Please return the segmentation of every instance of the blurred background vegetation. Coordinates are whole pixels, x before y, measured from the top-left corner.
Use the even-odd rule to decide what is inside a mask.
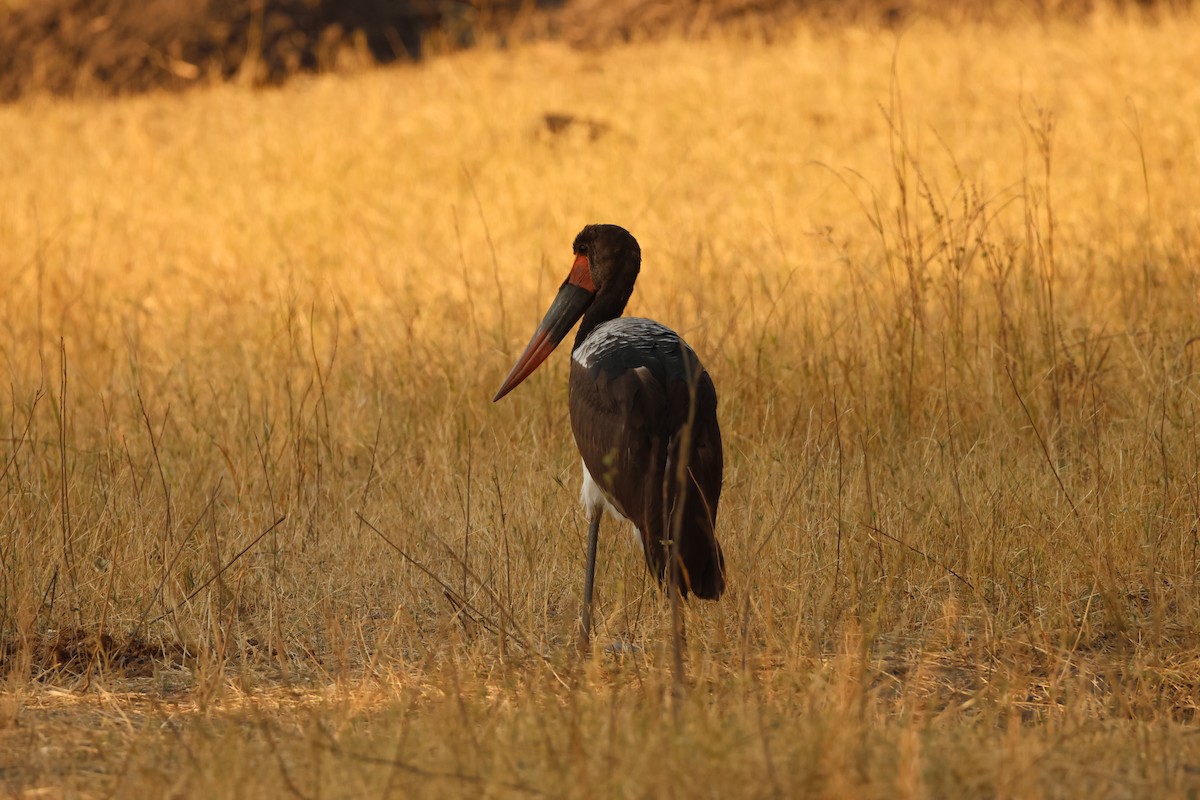
[[[417,59],[430,52],[442,52],[486,43],[503,46],[515,40],[559,39],[580,47],[597,47],[615,42],[676,36],[699,37],[722,29],[771,40],[797,20],[902,28],[915,19],[933,19],[956,25],[967,20],[1085,20],[1097,9],[1097,0],[966,0],[631,0],[204,0],[5,0],[0,3],[0,101],[10,101],[33,91],[60,95],[136,93],[158,88],[174,90],[231,79],[255,85],[277,85],[295,74]],[[1192,0],[1115,0],[1101,4],[1127,14],[1159,15],[1191,8]]]

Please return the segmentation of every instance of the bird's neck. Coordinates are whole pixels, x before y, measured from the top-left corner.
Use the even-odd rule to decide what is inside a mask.
[[[626,288],[623,287],[611,292],[601,291],[583,317],[577,332],[573,349],[580,347],[596,327],[603,323],[621,316],[632,294],[632,285]]]

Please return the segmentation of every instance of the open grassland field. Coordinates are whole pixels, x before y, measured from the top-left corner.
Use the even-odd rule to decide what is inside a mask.
[[[220,87],[191,94],[76,103],[32,99],[0,109],[0,594],[4,691],[0,699],[0,786],[49,796],[1058,797],[1196,797],[1200,783],[1200,89],[1195,70],[1200,19],[1133,22],[1101,13],[1084,25],[798,31],[769,46],[721,38],[576,52],[554,45],[450,56],[407,68],[297,81],[276,92]],[[566,401],[567,346],[503,403],[489,402],[570,266],[573,234],[592,221],[623,223],[641,240],[645,264],[630,310],[676,327],[703,357],[720,392],[727,472],[719,522],[730,586],[721,602],[688,605],[687,690],[672,699],[667,605],[622,526],[606,520],[600,545],[595,658],[573,657],[586,528]]]

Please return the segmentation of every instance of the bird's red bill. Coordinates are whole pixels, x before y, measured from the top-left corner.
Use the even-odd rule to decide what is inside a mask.
[[[527,378],[549,355],[557,347],[558,341],[552,339],[549,331],[544,325],[539,327],[523,353],[511,370],[493,399],[493,403],[500,399]]]
[[[493,399],[495,403],[522,382],[545,360],[587,310],[595,296],[594,287],[586,256],[580,255],[576,259],[570,274],[563,284],[523,353],[511,370]]]

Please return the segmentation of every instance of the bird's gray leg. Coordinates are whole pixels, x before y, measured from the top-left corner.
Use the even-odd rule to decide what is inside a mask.
[[[590,642],[592,618],[591,610],[599,529],[603,508],[593,509],[589,526],[587,556],[582,607],[580,621],[578,648],[581,654],[590,654]]]

